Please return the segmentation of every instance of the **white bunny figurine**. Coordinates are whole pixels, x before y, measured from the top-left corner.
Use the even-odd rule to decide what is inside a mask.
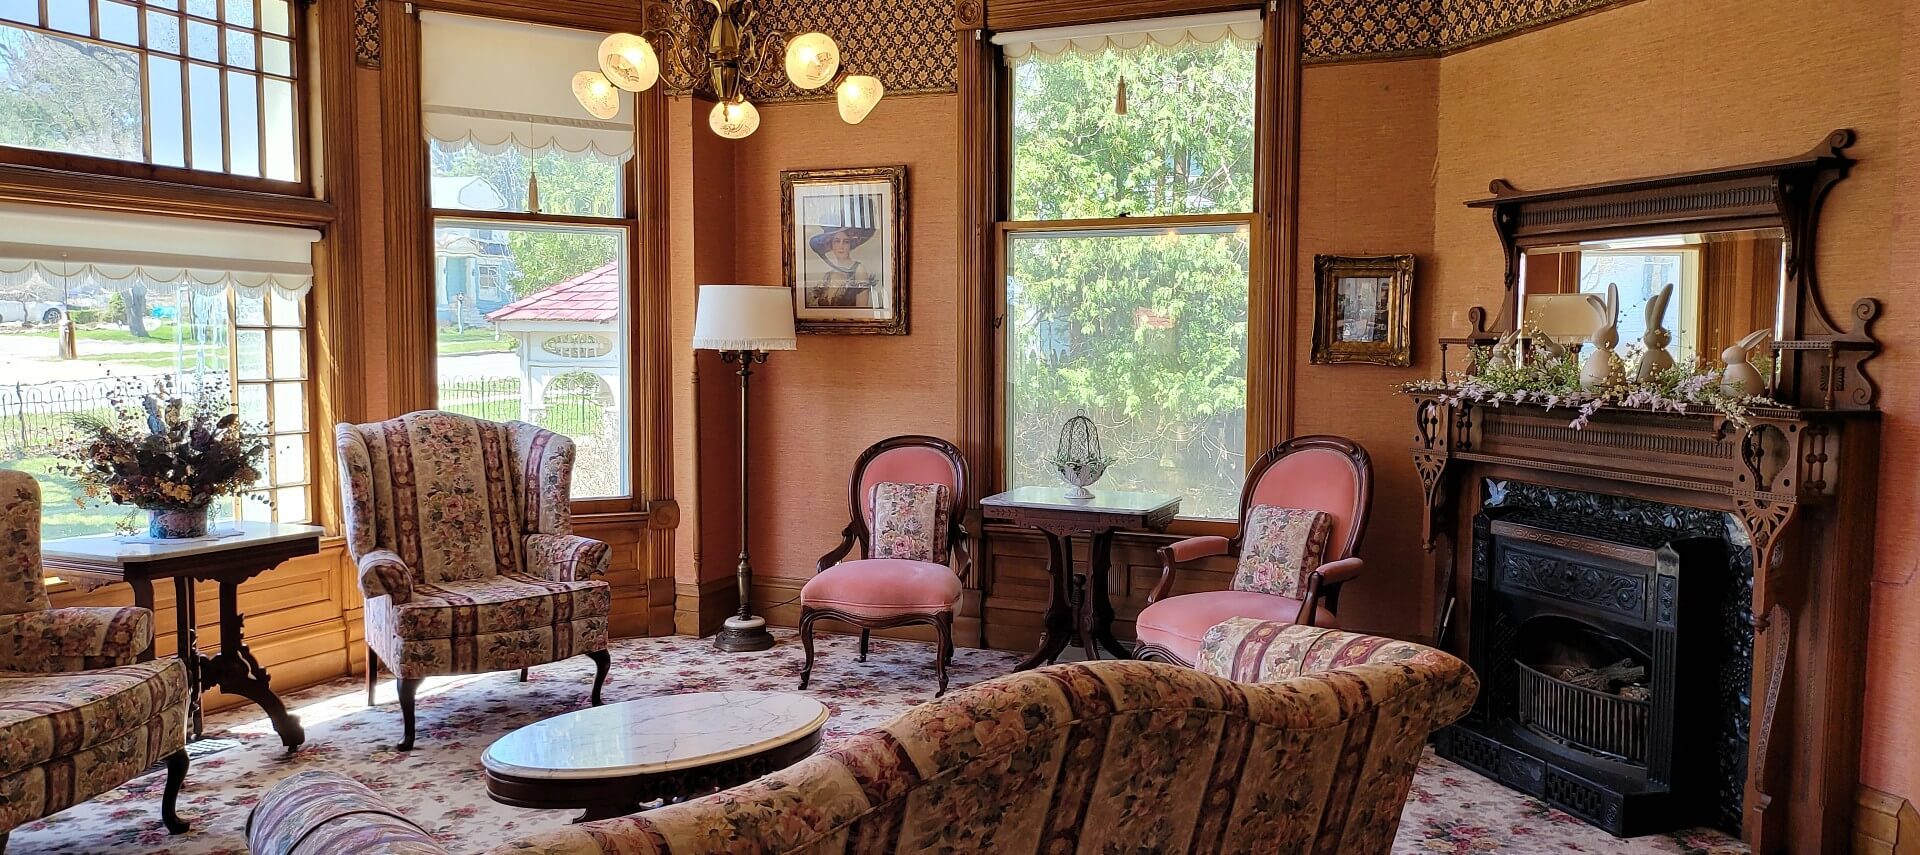
[[[1639,360],[1637,370],[1637,379],[1644,383],[1653,381],[1659,373],[1671,368],[1676,364],[1674,358],[1667,348],[1671,341],[1671,334],[1662,324],[1675,286],[1669,282],[1660,292],[1649,299],[1646,305],[1646,331],[1643,336],[1644,353]]]
[[[1596,328],[1590,340],[1594,350],[1585,356],[1581,368],[1580,377],[1582,390],[1592,391],[1606,386],[1613,373],[1617,357],[1613,351],[1620,341],[1617,328],[1619,304],[1618,285],[1609,283],[1605,303],[1596,296],[1587,294],[1587,299],[1595,314]]]
[[[1519,365],[1521,356],[1519,343],[1520,333],[1518,329],[1508,332],[1500,337],[1492,348],[1489,360],[1489,366],[1496,367],[1515,367]]]
[[[1754,331],[1723,350],[1721,355],[1725,367],[1720,386],[1721,394],[1736,398],[1765,394],[1767,381],[1751,363],[1751,352],[1771,335],[1771,329],[1763,328]]]

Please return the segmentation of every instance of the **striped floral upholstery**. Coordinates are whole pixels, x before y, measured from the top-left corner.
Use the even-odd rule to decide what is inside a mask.
[[[137,608],[52,608],[44,590],[40,557],[40,490],[31,475],[0,469],[0,834],[113,790],[185,747],[188,695],[185,668],[178,659],[135,662],[153,642],[152,612]]]
[[[605,543],[572,535],[569,495],[575,448],[568,438],[523,422],[496,423],[446,412],[425,411],[373,424],[337,426],[336,441],[343,486],[348,547],[359,568],[369,646],[402,679],[524,668],[606,648],[609,589],[603,580],[611,552]]]
[[[1452,655],[1420,644],[1280,621],[1267,621],[1251,618],[1233,618],[1214,626],[1205,636],[1195,668],[1203,672],[1243,682],[1271,682],[1363,664],[1417,661],[1424,663],[1453,661]]]
[[[1388,662],[1365,662],[1270,683],[1235,682],[1181,667],[1134,661],[1065,664],[1007,676],[934,700],[788,769],[708,797],[625,817],[547,831],[497,847],[495,855],[698,855],[702,853],[886,853],[985,852],[1388,853],[1413,769],[1428,733],[1463,714],[1477,686],[1471,672],[1457,659],[1437,652]],[[256,824],[255,837],[271,834]]]
[[[252,855],[335,855],[340,852],[361,855],[440,855],[444,852],[423,829],[383,804],[371,789],[358,782],[329,772],[307,771],[294,774],[263,796],[247,820],[248,848]]]

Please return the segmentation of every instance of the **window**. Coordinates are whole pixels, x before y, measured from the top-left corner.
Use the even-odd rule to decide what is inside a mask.
[[[572,437],[578,452],[571,493],[577,499],[631,496],[628,258],[634,227],[629,198],[633,132],[630,96],[616,122],[588,117],[565,87],[548,84],[571,76],[581,56],[594,56],[602,34],[430,12],[422,15],[423,105],[434,224],[438,399],[440,408],[494,420],[519,419]]]
[[[301,181],[296,45],[297,9],[287,0],[0,0],[0,145],[289,182]]]
[[[1246,453],[1247,336],[1252,257],[1257,16],[1228,15],[1112,27],[996,35],[1009,62],[1010,220],[1001,224],[1004,315],[1002,330],[1004,472],[1010,486],[1058,482],[1045,458],[1054,452],[1063,421],[1082,412],[1096,421],[1104,452],[1116,458],[1102,485],[1180,494],[1184,517],[1225,518],[1235,516]]]
[[[311,284],[310,245],[318,234],[296,229],[212,225],[133,215],[82,215],[23,207],[0,207],[0,233],[24,242],[0,244],[0,359],[10,370],[0,389],[0,465],[33,473],[43,486],[43,535],[50,538],[108,532],[137,521],[130,507],[78,505],[74,482],[52,468],[74,415],[105,410],[108,394],[129,380],[146,388],[164,378],[183,396],[209,385],[226,392],[243,420],[266,434],[268,450],[257,491],[216,505],[213,518],[301,522],[312,519],[312,442],[306,308]],[[71,350],[62,345],[62,322],[72,322]]]

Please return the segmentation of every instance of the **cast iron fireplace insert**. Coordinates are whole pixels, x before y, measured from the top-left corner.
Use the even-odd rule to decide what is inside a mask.
[[[1510,482],[1489,481],[1483,511],[1475,517],[1469,662],[1482,678],[1482,691],[1467,719],[1436,736],[1436,753],[1545,801],[1619,837],[1706,825],[1737,833],[1743,784],[1752,630],[1745,612],[1751,579],[1742,544],[1733,543],[1721,514]]]

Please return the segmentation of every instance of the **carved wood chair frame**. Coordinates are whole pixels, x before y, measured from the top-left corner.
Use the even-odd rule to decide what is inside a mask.
[[[841,533],[841,543],[817,561],[815,571],[821,573],[844,561],[858,546],[860,560],[870,558],[871,534],[864,509],[868,500],[861,489],[868,466],[885,453],[907,448],[927,448],[941,453],[953,469],[954,483],[949,500],[949,522],[947,535],[948,563],[957,551],[962,559],[959,575],[964,585],[972,573],[972,550],[963,520],[968,501],[969,473],[964,457],[952,442],[927,435],[903,435],[884,439],[865,450],[855,462],[849,482],[850,521]],[[802,604],[799,630],[805,658],[800,677],[800,688],[807,688],[815,660],[813,636],[816,621],[832,620],[860,627],[859,661],[866,662],[872,630],[922,624],[932,626],[937,636],[936,674],[938,685],[937,697],[945,692],[948,682],[947,668],[954,654],[952,632],[953,608],[930,612],[901,614],[881,618],[865,617],[837,609],[812,607]]]

